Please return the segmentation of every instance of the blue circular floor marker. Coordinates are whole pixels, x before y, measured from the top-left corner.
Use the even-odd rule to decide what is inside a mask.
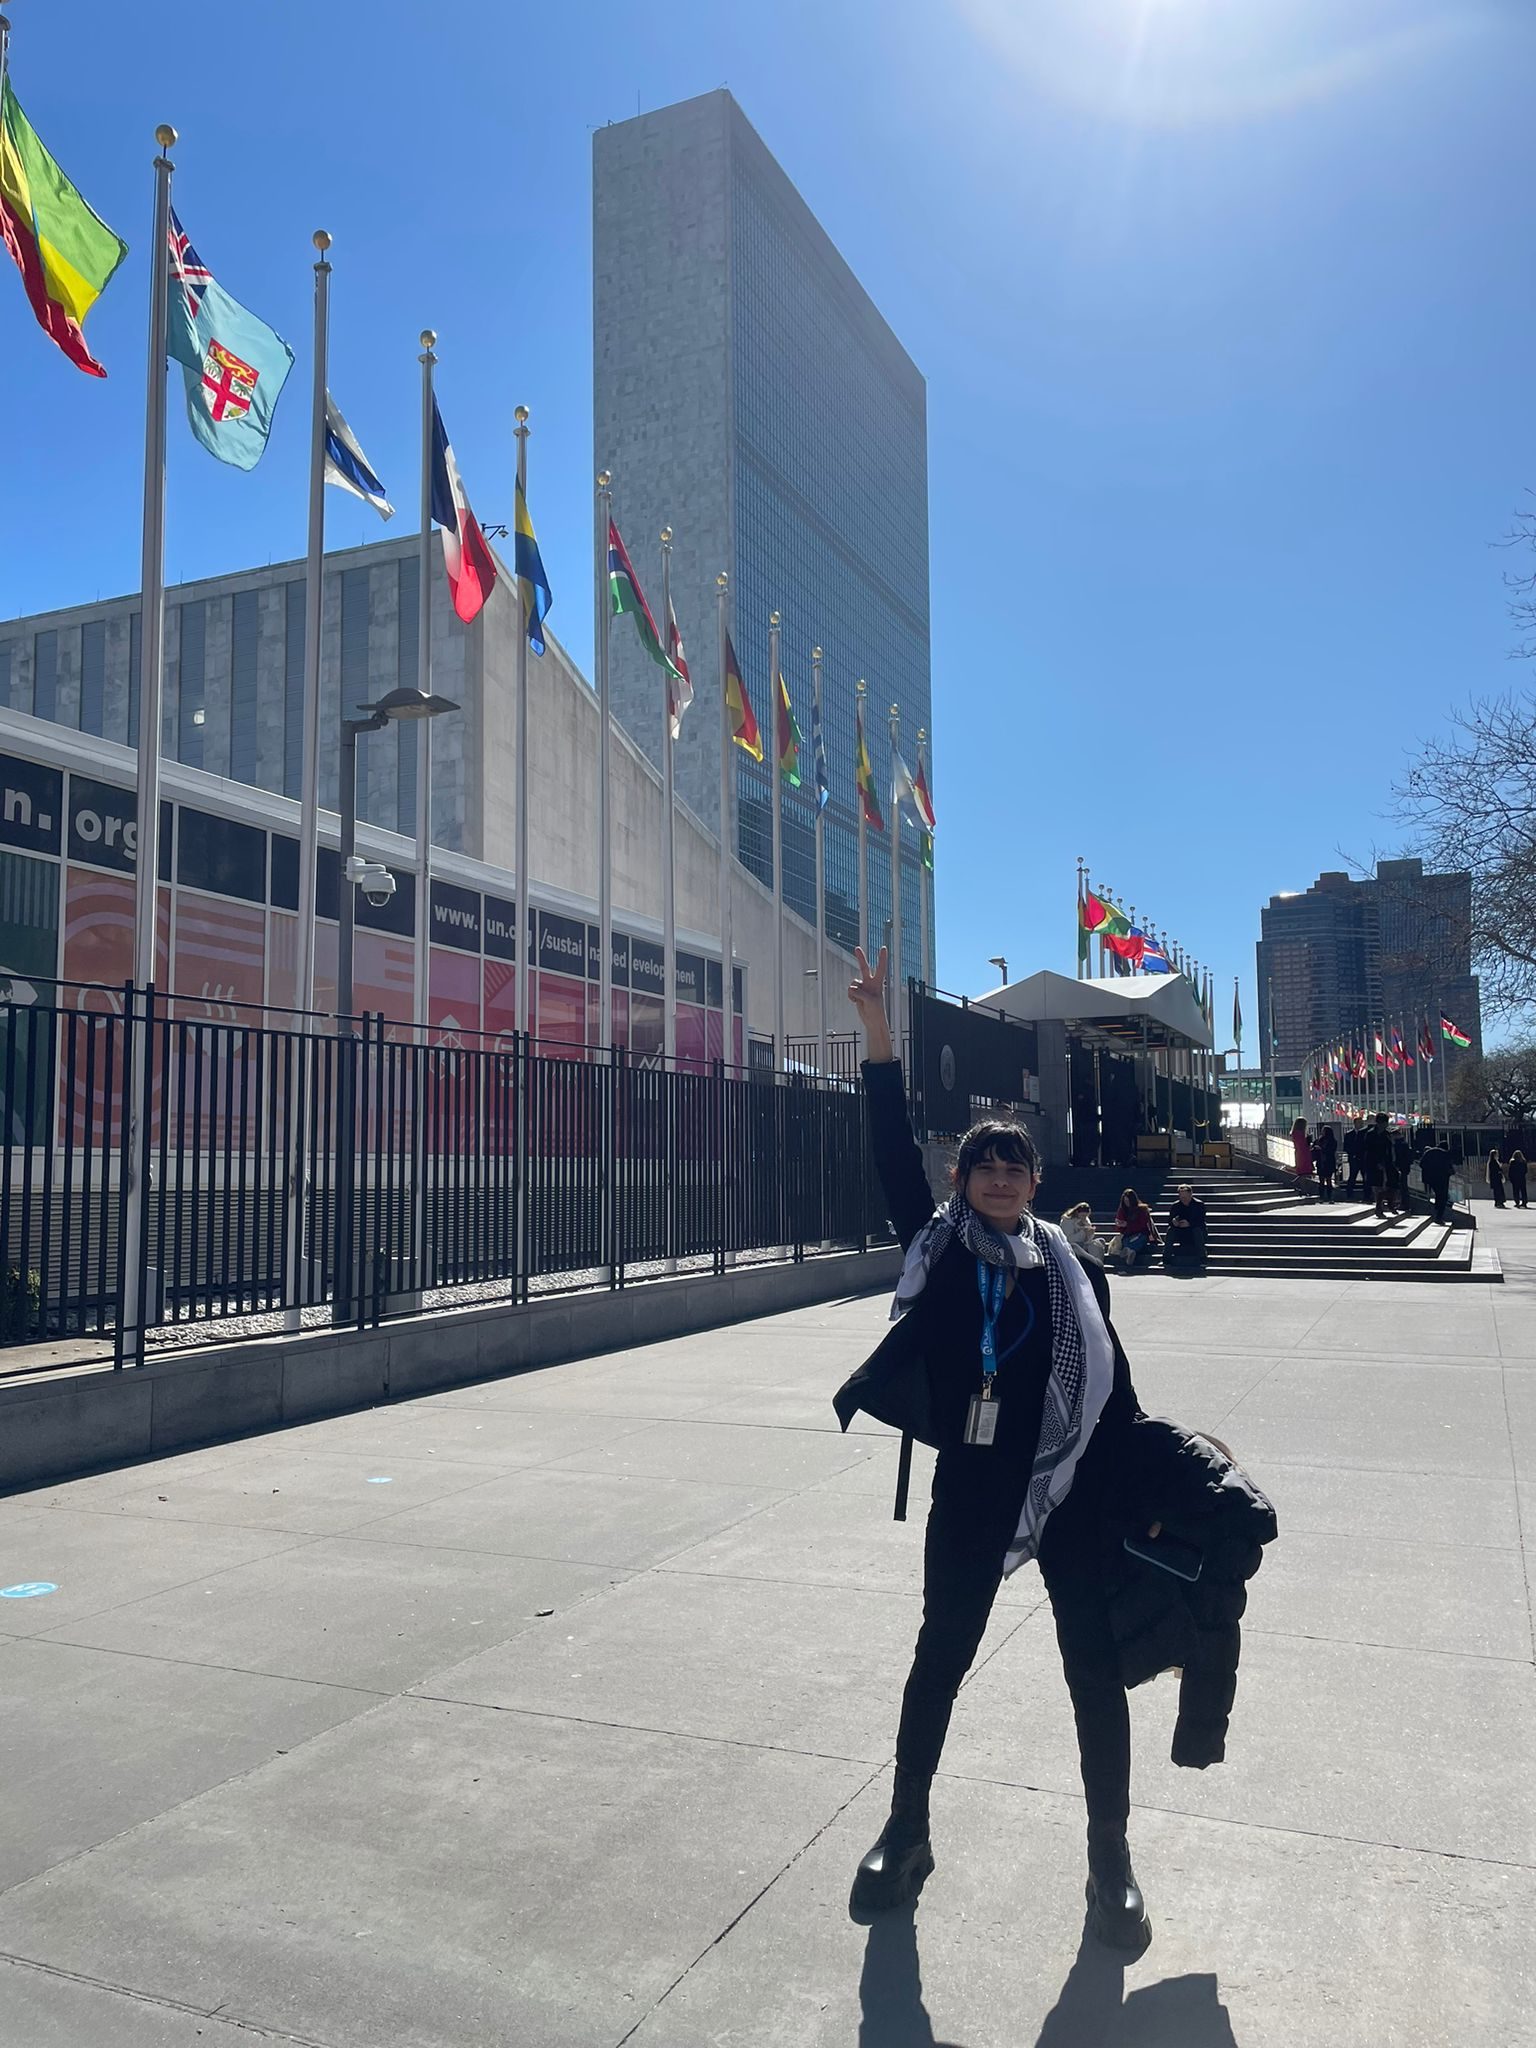
[[[393,1483],[392,1477],[388,1476],[374,1476],[367,1478],[365,1483],[374,1484],[386,1484]]]
[[[51,1582],[24,1582],[0,1590],[0,1597],[11,1599],[23,1599],[44,1596],[52,1593],[58,1589],[56,1584]]]

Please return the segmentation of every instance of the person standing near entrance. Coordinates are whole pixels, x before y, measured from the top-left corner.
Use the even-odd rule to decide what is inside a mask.
[[[1041,1165],[1033,1138],[1017,1124],[984,1122],[964,1137],[954,1172],[955,1197],[937,1213],[906,1112],[904,1088],[884,1009],[885,952],[872,971],[861,949],[849,994],[866,1034],[864,1080],[872,1148],[893,1225],[906,1255],[886,1342],[838,1398],[840,1421],[870,1401],[868,1381],[877,1371],[920,1379],[938,1449],[924,1557],[924,1614],[900,1715],[891,1817],[856,1874],[850,1905],[857,1914],[890,1909],[914,1898],[933,1869],[928,1803],[957,1691],[974,1658],[1005,1571],[1034,1556],[1041,1566],[1076,1722],[1088,1821],[1088,1897],[1091,1926],[1108,1943],[1139,1951],[1150,1937],[1145,1905],[1129,1860],[1130,1719],[1109,1609],[1104,1529],[1108,1503],[1120,1497],[1137,1403],[1128,1368],[1100,1309],[1096,1288],[1059,1231],[1031,1215]]]
[[[1387,1112],[1379,1111],[1363,1135],[1362,1154],[1368,1190],[1374,1201],[1377,1217],[1385,1219],[1393,1205],[1393,1185],[1396,1173],[1393,1143]]]
[[[1486,1167],[1487,1182],[1492,1194],[1495,1207],[1501,1209],[1506,1206],[1505,1199],[1506,1178],[1504,1164],[1496,1147],[1489,1152]]]
[[[1332,1203],[1337,1162],[1337,1140],[1332,1125],[1321,1127],[1314,1145],[1314,1160],[1321,1201]]]
[[[1528,1206],[1527,1196],[1528,1163],[1522,1150],[1517,1148],[1509,1154],[1506,1162],[1510,1192],[1515,1208],[1524,1209]]]
[[[1434,1222],[1445,1223],[1453,1166],[1451,1154],[1438,1139],[1423,1151],[1420,1158],[1420,1173],[1426,1191],[1433,1203]]]
[[[1345,1191],[1346,1197],[1353,1196],[1363,1170],[1363,1133],[1358,1126],[1352,1123],[1346,1132],[1343,1141],[1343,1151],[1348,1167],[1348,1178]]]
[[[1305,1119],[1297,1118],[1293,1124],[1290,1135],[1293,1152],[1296,1188],[1299,1197],[1310,1198],[1315,1167],[1313,1148]]]

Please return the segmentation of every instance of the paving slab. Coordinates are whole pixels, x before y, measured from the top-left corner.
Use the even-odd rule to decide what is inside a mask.
[[[547,1627],[541,1608],[563,1615],[612,1582],[611,1569],[344,1538],[308,1540],[285,1558],[227,1570],[213,1579],[145,1598],[54,1631],[59,1640],[271,1675],[388,1692],[406,1688],[434,1671],[454,1665],[482,1643],[504,1643],[525,1629]]]
[[[1407,1485],[1401,1471],[1288,1463],[1265,1472],[1265,1491],[1276,1505],[1284,1542],[1271,1550],[1265,1572],[1285,1561],[1293,1534],[1360,1536],[1376,1540],[1518,1550],[1522,1541],[1515,1480],[1495,1473],[1435,1475],[1432,1494],[1421,1485]]]
[[[62,1975],[58,1972],[0,1959],[0,2039],[19,2048],[123,2048],[262,2048],[262,2043],[287,2048],[299,2038],[211,2018],[204,2010],[178,2007],[135,1993]]]
[[[878,1764],[890,1758],[899,1705],[921,1614],[919,1595],[656,1572],[635,1579],[534,1638],[488,1650],[451,1670],[440,1671],[420,1689],[433,1696],[557,1716],[781,1747]],[[1023,1609],[998,1607],[980,1652],[980,1663],[1021,1623]]]
[[[1285,1520],[1285,1468],[1280,1468],[1274,1496],[1286,1539],[1273,1545],[1253,1595],[1248,1624],[1276,1633],[1402,1649],[1457,1653],[1529,1663],[1532,1655],[1531,1623],[1523,1559],[1519,1547],[1475,1549],[1443,1539],[1452,1534],[1438,1511],[1423,1515],[1424,1538],[1383,1539],[1359,1534],[1322,1534],[1290,1529]]]
[[[785,1498],[757,1514],[672,1556],[663,1568],[671,1572],[849,1588],[921,1596],[923,1554],[923,1516],[897,1524],[878,1497],[832,1490],[825,1485]],[[1005,1606],[1037,1606],[1044,1594],[1035,1576],[1021,1580],[1017,1575],[1000,1590],[999,1603]]]
[[[643,2019],[632,2048],[1166,2048],[1445,2048],[1472,2041],[1529,2044],[1535,1980],[1528,1924],[1536,1905],[1536,1873],[1161,1814],[1137,1816],[1134,1853],[1155,1929],[1147,1954],[1128,1965],[1083,1936],[1081,1815],[1069,1802],[1008,1787],[938,1783],[934,1806],[937,1867],[917,1907],[859,1927],[845,1910],[851,1870],[880,1822],[887,1790],[881,1782],[845,1809],[756,1905]]]
[[[686,1421],[660,1423],[638,1429],[630,1428],[608,1440],[589,1441],[567,1455],[549,1460],[551,1469],[670,1478],[710,1479],[726,1485],[797,1488],[866,1459],[883,1437],[775,1427]]]
[[[554,1559],[635,1570],[655,1565],[759,1514],[784,1497],[772,1490],[725,1487],[702,1481],[591,1473],[532,1467],[486,1479],[480,1473],[475,1484],[377,1521],[357,1533],[361,1540]]]
[[[485,1483],[487,1467],[425,1457],[390,1456],[384,1460],[364,1452],[330,1453],[290,1443],[285,1432],[273,1438],[226,1448],[222,1459],[197,1463],[174,1458],[160,1463],[147,1480],[142,1467],[101,1476],[85,1497],[94,1511],[166,1522],[211,1522],[313,1535],[346,1533],[385,1519],[404,1508]]]
[[[587,2048],[617,2042],[870,1776],[848,1763],[404,1698],[51,1874],[0,1895],[0,1948],[80,1974],[220,2011],[221,2016],[317,2039],[337,2048]]]
[[[0,1525],[0,1586],[49,1585],[56,1589],[38,1597],[3,1601],[4,1625],[14,1635],[37,1635],[113,1609],[148,1592],[214,1583],[223,1573],[302,1545],[303,1539],[290,1533],[176,1523],[135,1526],[129,1541],[117,1517],[62,1507],[36,1510]]]
[[[1132,1694],[1133,1794],[1138,1806],[1536,1868],[1536,1673],[1528,1662],[1436,1655],[1266,1633],[1256,1622],[1244,1630],[1242,1664],[1225,1763],[1202,1772],[1174,1767],[1168,1759],[1178,1699],[1177,1679],[1167,1674]],[[946,1771],[1071,1794],[1080,1786],[1072,1714],[1046,1611],[1031,1614],[961,1692],[944,1757]],[[1262,1595],[1256,1591],[1250,1614],[1263,1617]]]
[[[1489,1444],[1503,1439],[1507,1428],[1503,1376],[1457,1366],[1412,1362],[1393,1369],[1374,1367],[1348,1373],[1330,1361],[1304,1360],[1274,1370],[1236,1404],[1227,1417],[1224,1438],[1263,1484],[1264,1465],[1344,1466],[1412,1474],[1477,1476],[1490,1469]]]
[[[591,1447],[615,1440],[637,1427],[634,1418],[542,1413],[528,1410],[467,1410],[429,1396],[301,1426],[283,1433],[292,1448],[363,1454],[378,1459],[405,1456],[508,1468],[549,1462],[581,1446]]]
[[[138,1654],[113,1653],[42,1640],[0,1642],[0,1719],[13,1768],[7,1772],[4,1830],[0,1832],[0,1890],[69,1858],[208,1788],[251,1769],[378,1702],[375,1694],[219,1669],[205,1669]],[[27,2037],[0,2029],[0,2039],[21,2047]]]

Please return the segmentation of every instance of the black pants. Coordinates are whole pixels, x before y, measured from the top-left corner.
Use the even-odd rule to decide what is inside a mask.
[[[1528,1206],[1527,1192],[1527,1179],[1524,1175],[1518,1178],[1510,1176],[1509,1186],[1514,1205],[1519,1208],[1524,1208]]]
[[[1448,1183],[1430,1183],[1428,1191],[1433,1201],[1433,1220],[1437,1223],[1445,1223],[1450,1191]]]
[[[956,1694],[975,1657],[998,1589],[1006,1546],[1017,1526],[1021,1492],[981,1466],[990,1451],[981,1448],[940,1453],[925,1543],[924,1616],[904,1697],[895,1755],[898,1766],[924,1779],[938,1767]],[[1124,1832],[1130,1805],[1130,1730],[1128,1705],[1102,1587],[1090,1487],[1074,1491],[1048,1521],[1040,1559],[1075,1717],[1090,1831]],[[1028,1730],[1017,1729],[1020,1742],[1028,1744]]]

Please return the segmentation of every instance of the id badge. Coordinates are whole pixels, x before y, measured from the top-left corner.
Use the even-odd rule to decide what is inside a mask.
[[[963,1439],[965,1445],[990,1446],[994,1443],[1001,1405],[997,1399],[979,1393],[970,1402]]]

